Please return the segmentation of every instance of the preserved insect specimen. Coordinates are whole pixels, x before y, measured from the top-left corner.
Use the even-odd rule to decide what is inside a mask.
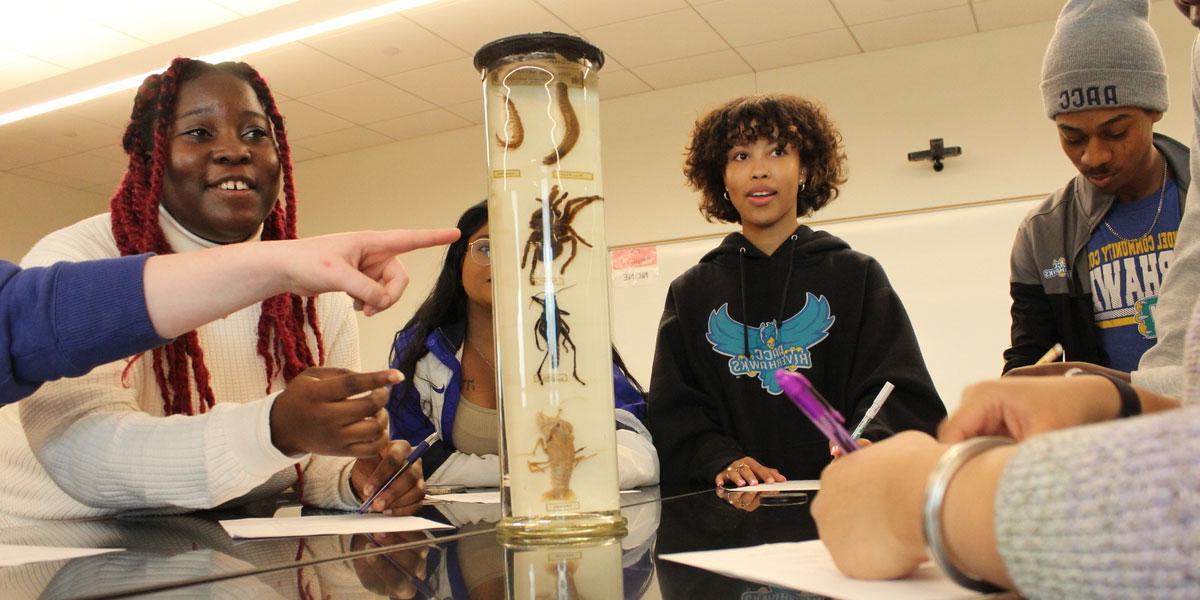
[[[548,154],[542,161],[544,165],[553,165],[566,156],[578,140],[580,132],[579,121],[569,100],[568,88],[566,84],[560,81],[556,87],[558,103],[564,120],[565,131],[562,140],[552,153]]]
[[[554,417],[550,417],[540,410],[536,416],[538,428],[541,434],[534,447],[532,454],[542,451],[548,459],[544,461],[528,461],[528,469],[533,473],[549,471],[551,488],[541,495],[544,500],[572,501],[577,498],[570,486],[570,482],[574,468],[581,462],[596,455],[580,455],[586,448],[575,448],[572,424],[561,417],[561,407]]]
[[[556,296],[551,296],[552,300],[550,304],[554,313],[554,335],[556,342],[552,349],[549,343],[549,320],[546,314],[551,311],[546,300],[540,292],[530,299],[541,307],[541,314],[535,323],[535,345],[538,350],[543,350],[545,354],[536,373],[540,385],[545,383],[541,373],[548,359],[552,369],[557,369],[559,364],[559,347],[565,352],[571,352],[573,356],[572,375],[580,383],[586,385],[579,377],[577,373],[577,355],[576,346],[570,336],[570,326],[562,317],[571,313],[561,309]]]
[[[518,112],[516,106],[510,98],[505,98],[506,105],[505,138],[502,139],[499,134],[496,134],[496,141],[502,147],[508,149],[518,149],[523,142],[524,136],[524,129]]]
[[[590,248],[592,245],[584,239],[573,229],[572,224],[580,210],[594,202],[604,200],[599,196],[588,196],[575,198],[563,203],[567,196],[567,192],[558,193],[560,188],[556,185],[551,187],[549,206],[551,213],[549,221],[550,230],[549,234],[551,249],[551,261],[557,259],[566,244],[570,243],[571,249],[570,256],[560,269],[560,274],[564,273],[568,265],[575,259],[579,242]],[[524,247],[521,267],[525,268],[532,249],[533,259],[530,269],[530,283],[535,284],[534,278],[539,260],[544,250],[545,232],[543,228],[543,208],[539,207],[532,214],[530,220],[531,233]],[[539,203],[546,204],[539,198]]]

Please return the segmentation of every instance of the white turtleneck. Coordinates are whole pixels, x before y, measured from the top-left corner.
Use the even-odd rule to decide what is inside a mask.
[[[299,462],[305,473],[304,499],[315,506],[349,509],[358,505],[348,483],[352,459],[313,456],[287,457],[272,445],[269,416],[274,397],[285,387],[281,376],[275,376],[268,395],[264,363],[257,353],[257,327],[262,308],[256,304],[197,330],[217,405],[204,415],[164,417],[163,402],[147,352],[122,376],[126,360],[100,366],[85,376],[48,383],[32,396],[0,410],[0,526],[5,518],[75,518],[105,516],[127,511],[178,511],[209,508],[227,503],[276,494],[295,482],[294,464]],[[119,256],[108,215],[103,213],[43,237],[22,260],[22,267]],[[322,295],[316,306],[330,366],[359,368],[357,326],[346,295]],[[167,240],[176,252],[186,252],[217,245],[189,233],[163,209],[159,219]],[[310,333],[310,347],[317,347]]]

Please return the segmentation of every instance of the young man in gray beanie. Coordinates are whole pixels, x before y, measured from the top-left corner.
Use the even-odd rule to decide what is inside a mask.
[[[1058,342],[1062,344],[1067,361],[1084,361],[1127,372],[1135,369],[1142,354],[1156,343],[1156,329],[1151,311],[1173,260],[1175,240],[1184,206],[1184,192],[1190,182],[1187,147],[1152,130],[1168,106],[1166,69],[1158,40],[1148,23],[1147,0],[1069,0],[1061,13],[1043,61],[1041,86],[1046,113],[1055,122],[1063,150],[1080,174],[1029,213],[1018,230],[1011,255],[1012,345],[1005,353],[1005,371],[1034,363]]]

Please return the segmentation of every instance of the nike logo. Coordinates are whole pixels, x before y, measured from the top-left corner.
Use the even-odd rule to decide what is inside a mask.
[[[433,392],[439,394],[439,395],[444,394],[445,390],[445,386],[439,387],[431,383],[431,388]]]

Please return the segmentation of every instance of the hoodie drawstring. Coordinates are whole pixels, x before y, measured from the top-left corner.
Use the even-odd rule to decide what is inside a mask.
[[[749,318],[746,296],[745,263],[746,248],[742,245],[739,249],[739,264],[740,290],[744,352],[745,356],[749,358],[748,326]],[[784,282],[780,304],[775,320],[775,324],[778,329],[783,319],[783,313],[786,307],[790,282],[793,272],[798,241],[798,234],[792,234],[789,239],[792,243],[788,263],[788,269]]]
[[[744,348],[744,355],[749,359],[748,328],[748,311],[746,299],[746,287],[744,261],[744,257],[747,249],[743,246],[739,248],[739,261],[740,291]]]
[[[794,266],[796,250],[798,243],[798,237],[795,233],[790,236],[792,244],[788,264],[788,269],[783,288],[780,305],[775,321],[778,328],[783,319],[783,314],[787,303],[789,286]]]

